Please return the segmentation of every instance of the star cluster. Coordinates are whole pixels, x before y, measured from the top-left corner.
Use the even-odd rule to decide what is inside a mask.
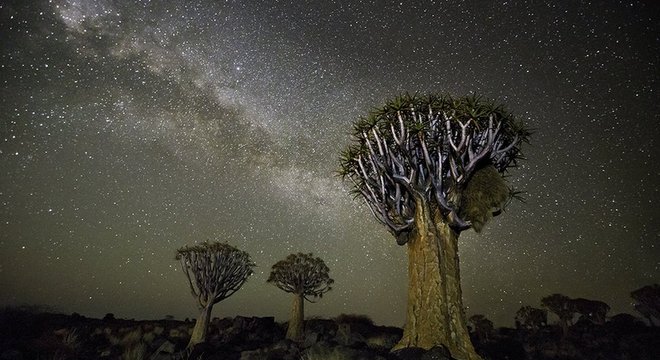
[[[617,312],[631,312],[629,291],[660,280],[658,153],[660,34],[659,6],[646,1],[594,3],[588,1],[556,3],[453,1],[185,1],[54,0],[50,1],[7,1],[0,4],[1,53],[0,60],[0,304],[47,304],[61,311],[100,316],[108,312],[127,318],[193,317],[196,309],[173,253],[177,247],[207,240],[226,241],[251,254],[258,267],[243,289],[216,307],[215,316],[249,315],[287,317],[290,297],[265,283],[271,265],[293,252],[313,252],[328,264],[336,286],[320,303],[308,307],[308,315],[368,314],[378,323],[401,325],[405,317],[406,254],[336,176],[339,153],[348,143],[351,123],[370,109],[403,92],[447,92],[458,95],[477,93],[504,103],[534,130],[531,144],[524,149],[527,160],[509,174],[509,181],[526,192],[524,203],[514,202],[479,235],[466,231],[460,241],[463,294],[468,314],[482,313],[500,325],[511,325],[515,311],[522,305],[539,306],[540,298],[555,292],[605,301]]]

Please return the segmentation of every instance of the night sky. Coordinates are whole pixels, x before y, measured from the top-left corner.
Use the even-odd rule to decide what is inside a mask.
[[[509,173],[512,184],[525,191],[526,203],[514,202],[480,234],[466,230],[459,241],[464,301],[469,315],[481,312],[500,326],[513,325],[514,312],[524,304],[539,307],[541,297],[554,293],[605,301],[613,311],[633,313],[629,291],[660,281],[660,145],[660,6],[653,1],[536,1],[223,1],[1,0],[0,9],[0,305],[43,304],[61,312],[100,317],[110,312],[121,318],[158,319],[170,314],[180,319],[197,316],[196,303],[174,256],[177,247],[207,240],[225,241],[250,253],[258,268],[241,290],[215,307],[214,316],[275,316],[279,322],[288,318],[291,296],[266,282],[271,265],[293,252],[312,252],[326,261],[336,282],[334,289],[315,304],[306,306],[306,316],[332,317],[344,313],[367,314],[379,324],[404,324],[407,280],[407,253],[337,177],[339,152],[348,144],[352,121],[402,92],[447,92],[457,95],[477,93],[501,102],[535,131],[530,145],[522,149],[528,159]]]

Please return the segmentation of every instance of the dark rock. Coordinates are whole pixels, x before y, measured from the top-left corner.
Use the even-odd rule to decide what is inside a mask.
[[[268,347],[259,349],[242,351],[240,356],[240,360],[300,360],[300,351],[298,343],[288,340],[282,340]]]
[[[270,348],[272,350],[285,350],[291,352],[299,352],[300,347],[298,343],[287,339],[283,339],[273,344]]]
[[[335,321],[327,319],[309,319],[305,321],[305,331],[314,332],[320,334],[326,334],[330,336],[330,337],[334,337],[337,331],[338,327],[337,323]]]
[[[11,350],[6,350],[1,353],[0,354],[0,360],[20,360],[24,359],[24,358],[21,352],[17,350],[13,349]]]
[[[152,354],[151,360],[161,359],[165,360],[170,359],[171,355],[175,353],[176,345],[168,340],[160,338],[161,339],[155,340],[153,344],[156,349]]]
[[[306,331],[305,332],[303,344],[303,348],[307,348],[317,343],[323,339],[323,334],[314,332]]]
[[[387,352],[395,346],[401,338],[401,333],[393,333],[383,332],[372,336],[366,339],[366,343],[369,348],[382,351],[387,351]]]
[[[452,360],[451,353],[446,347],[441,345],[442,346],[436,346],[432,348],[427,351],[421,356],[421,360]]]
[[[268,359],[267,350],[265,349],[256,349],[258,350],[253,350],[245,351],[241,352],[240,360],[266,360]]]
[[[352,324],[342,323],[337,326],[338,328],[337,333],[335,337],[335,341],[341,345],[350,346],[354,346],[361,343],[363,344],[367,343],[365,337],[360,333],[352,330]]]
[[[229,317],[227,317],[222,319],[216,318],[214,318],[211,324],[220,332],[221,332],[225,331],[233,326],[233,319]]]
[[[401,360],[421,360],[421,357],[425,354],[425,350],[421,348],[411,347],[400,349],[392,352],[392,355]]]
[[[392,352],[392,354],[396,359],[405,360],[454,360],[449,350],[445,346],[439,345],[427,350],[420,348],[413,347],[405,348]]]

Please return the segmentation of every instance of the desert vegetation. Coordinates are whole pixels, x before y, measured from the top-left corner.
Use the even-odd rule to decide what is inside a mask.
[[[401,95],[354,123],[353,142],[341,155],[340,175],[351,184],[355,196],[365,201],[373,216],[387,228],[399,245],[406,246],[408,254],[408,303],[404,327],[380,326],[364,315],[343,314],[331,319],[304,318],[304,302],[314,302],[331,290],[334,282],[324,261],[310,253],[294,253],[273,265],[267,282],[294,296],[289,322],[276,322],[273,317],[212,318],[213,306],[238,292],[253,272],[255,266],[248,253],[224,242],[205,242],[176,249],[176,256],[200,312],[196,321],[180,321],[167,314],[162,320],[142,321],[120,319],[110,312],[101,319],[87,318],[78,314],[66,315],[31,307],[7,308],[0,314],[0,359],[133,359],[314,360],[369,359],[396,360],[429,359],[466,360],[493,359],[577,359],[660,359],[660,329],[655,326],[660,317],[660,286],[653,284],[631,291],[634,308],[645,320],[626,313],[609,316],[610,307],[602,301],[551,294],[539,300],[540,308],[525,304],[513,316],[515,328],[498,327],[484,314],[467,315],[463,306],[458,251],[459,234],[470,229],[480,232],[491,218],[501,214],[509,201],[520,194],[506,183],[504,174],[522,158],[521,147],[531,134],[504,106],[473,96],[456,98],[432,94],[424,96]]]
[[[212,243],[205,242],[198,245],[181,247],[176,253],[176,259],[180,261],[182,269],[187,278],[191,293],[196,299],[200,310],[200,314],[189,341],[188,348],[191,349],[198,344],[206,341],[208,327],[213,307],[217,303],[229,297],[238,291],[252,273],[252,269],[255,265],[250,259],[249,254],[225,243],[216,242]]]
[[[0,359],[146,359],[171,360],[175,359],[272,360],[348,360],[369,359],[392,360],[427,359],[454,359],[447,348],[440,346],[427,349],[412,347],[392,351],[403,335],[402,328],[376,325],[367,315],[343,314],[331,319],[309,318],[304,320],[304,340],[293,341],[286,338],[288,322],[276,322],[273,317],[254,317],[214,318],[208,323],[207,340],[192,349],[187,348],[195,327],[195,321],[180,321],[168,316],[161,320],[143,321],[120,319],[109,313],[102,319],[87,318],[78,314],[63,315],[41,307],[7,307],[0,312]],[[566,334],[558,316],[551,313],[551,321],[546,320],[548,315],[546,309],[524,306],[511,317],[516,323],[515,327],[496,327],[484,314],[474,314],[469,317],[469,334],[477,352],[483,359],[502,360],[544,360],[631,359],[650,360],[660,358],[660,328],[653,326],[647,320],[625,313],[605,317],[605,321],[595,320],[577,312],[569,319]]]
[[[399,245],[406,245],[408,254],[408,306],[404,334],[396,348],[420,347],[426,349],[439,346],[447,347],[455,357],[473,360],[481,359],[474,348],[467,330],[467,320],[463,307],[458,250],[460,233],[469,229],[480,232],[491,217],[501,214],[507,202],[519,194],[508,186],[502,174],[515,167],[522,156],[521,148],[531,134],[522,123],[502,106],[477,96],[453,97],[443,94],[413,95],[405,94],[391,100],[354,123],[352,137],[353,142],[341,155],[340,175],[352,184],[355,196],[364,200],[375,218],[386,227]]]
[[[332,289],[331,285],[335,282],[329,275],[329,269],[322,259],[309,254],[298,253],[287,256],[287,258],[276,263],[273,266],[267,282],[272,283],[285,292],[293,294],[293,301],[289,323],[286,338],[291,340],[298,341],[304,340],[303,324],[304,318],[304,301],[313,302]]]

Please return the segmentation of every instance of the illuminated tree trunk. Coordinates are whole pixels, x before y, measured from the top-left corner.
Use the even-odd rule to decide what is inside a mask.
[[[454,358],[461,360],[472,360],[481,359],[476,353],[469,337],[462,302],[458,255],[458,234],[451,229],[438,211],[432,212],[428,204],[424,199],[416,197],[415,230],[410,236],[408,247],[409,262],[408,267],[408,299],[407,318],[402,339],[392,350],[410,347],[417,347],[428,349],[440,345],[446,346]]]
[[[304,333],[303,325],[304,317],[304,298],[302,294],[294,294],[294,299],[291,312],[288,328],[286,335],[287,339],[295,341],[303,341]]]
[[[207,336],[208,330],[208,326],[210,322],[212,310],[214,304],[210,302],[206,307],[202,309],[193,329],[193,331],[187,348],[191,349],[197,344],[205,342]]]

